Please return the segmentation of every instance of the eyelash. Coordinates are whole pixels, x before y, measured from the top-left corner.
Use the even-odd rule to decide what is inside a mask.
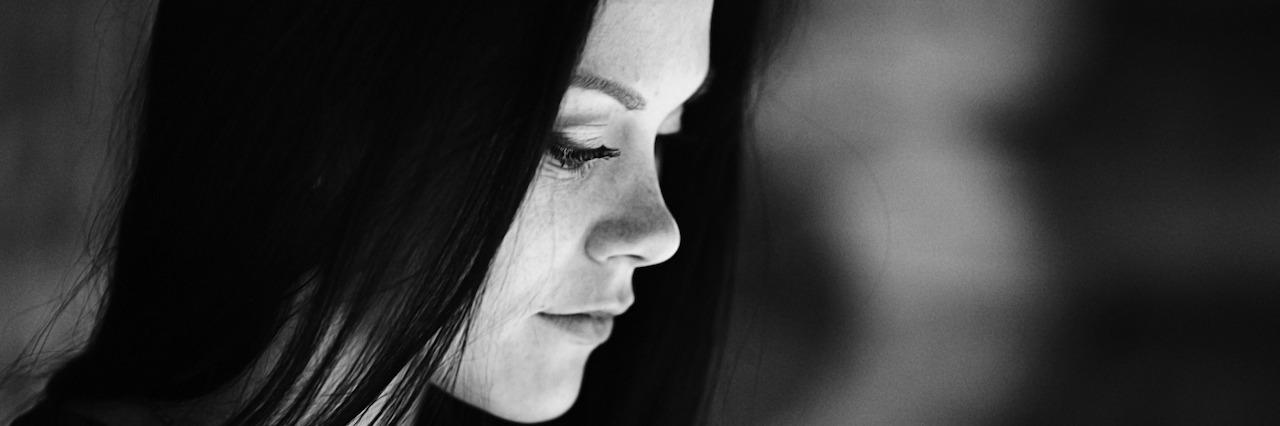
[[[620,150],[603,146],[592,148],[582,148],[581,144],[570,139],[566,134],[559,132],[553,132],[551,143],[546,152],[553,161],[553,166],[568,171],[585,171],[593,160],[614,158],[620,155]]]

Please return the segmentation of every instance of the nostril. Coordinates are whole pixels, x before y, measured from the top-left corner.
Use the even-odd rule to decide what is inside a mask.
[[[659,204],[656,208],[628,209],[624,214],[597,222],[592,228],[587,239],[586,248],[588,255],[597,261],[602,263],[616,257],[627,257],[634,258],[637,267],[660,263],[670,258],[679,247],[680,237],[678,226],[663,204]]]

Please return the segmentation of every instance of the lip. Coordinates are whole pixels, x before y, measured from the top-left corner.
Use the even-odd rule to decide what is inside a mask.
[[[612,330],[614,315],[595,312],[571,314],[552,314],[543,312],[537,314],[539,320],[570,335],[582,343],[593,345],[601,344],[609,338]]]

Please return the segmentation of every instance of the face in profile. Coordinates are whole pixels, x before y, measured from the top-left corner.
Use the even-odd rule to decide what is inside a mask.
[[[635,300],[631,280],[634,269],[664,262],[678,250],[680,232],[665,204],[658,184],[655,137],[680,131],[682,105],[699,89],[707,75],[711,0],[624,0],[606,2],[597,16],[572,83],[564,95],[555,124],[557,146],[547,154],[525,200],[492,265],[454,385],[445,389],[460,399],[506,419],[525,422],[548,420],[566,412],[577,398],[586,362],[592,351],[609,338],[615,316],[623,315]]]

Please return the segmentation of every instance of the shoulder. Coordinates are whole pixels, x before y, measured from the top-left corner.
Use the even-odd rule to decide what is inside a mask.
[[[140,404],[120,401],[62,402],[44,401],[15,420],[14,426],[166,426],[151,410]]]

